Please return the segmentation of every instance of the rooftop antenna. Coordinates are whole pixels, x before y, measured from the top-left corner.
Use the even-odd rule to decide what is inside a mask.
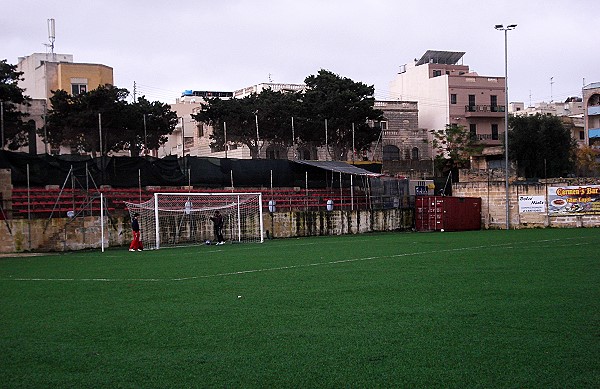
[[[44,44],[50,49],[51,57],[51,62],[55,62],[54,46],[55,38],[55,19],[52,18],[47,20],[48,24],[48,38],[50,43],[48,44]]]
[[[550,101],[552,104],[553,100],[553,85],[554,83],[553,78],[555,77],[550,77],[550,84],[551,94],[550,98],[551,97]]]

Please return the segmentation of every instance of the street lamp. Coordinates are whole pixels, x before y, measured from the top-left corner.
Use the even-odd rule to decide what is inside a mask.
[[[504,43],[505,53],[505,103],[504,111],[505,115],[505,130],[504,134],[505,146],[505,180],[506,202],[506,229],[509,230],[510,226],[509,197],[509,172],[508,149],[508,106],[509,102],[508,98],[508,94],[507,49],[507,32],[516,28],[517,26],[516,24],[512,24],[505,27],[501,24],[495,25],[496,30],[504,31],[505,45]]]

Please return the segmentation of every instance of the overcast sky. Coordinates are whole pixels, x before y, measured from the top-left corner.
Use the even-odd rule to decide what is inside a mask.
[[[508,33],[509,100],[522,102],[561,101],[570,96],[581,96],[582,85],[600,81],[600,0],[468,0],[441,1],[425,0],[146,0],[114,0],[92,1],[78,0],[14,1],[2,0],[0,18],[0,58],[16,65],[18,57],[45,51],[48,40],[47,20],[54,17],[56,25],[55,53],[74,54],[75,62],[97,63],[113,67],[115,85],[133,92],[134,80],[139,94],[151,99],[172,103],[185,89],[230,91],[263,82],[302,83],[306,77],[323,69],[375,87],[378,100],[393,100],[398,97],[390,93],[389,86],[400,66],[422,56],[426,50],[465,51],[463,63],[482,76],[504,76],[504,32],[494,30],[494,24],[517,24],[518,28]]]

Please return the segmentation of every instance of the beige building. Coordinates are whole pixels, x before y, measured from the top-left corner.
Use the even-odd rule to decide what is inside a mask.
[[[73,63],[73,55],[69,54],[36,53],[18,59],[17,70],[23,73],[24,80],[19,82],[19,87],[25,89],[25,93],[34,99],[49,99],[52,95],[52,91],[59,90],[64,90],[73,95],[91,90],[106,84],[113,85],[113,69],[105,64]]]
[[[73,62],[73,55],[69,54],[45,53],[35,53],[28,56],[20,57],[17,64],[17,71],[23,72],[22,79],[17,85],[24,90],[24,94],[29,96],[33,99],[32,106],[25,109],[30,115],[28,120],[34,120],[36,128],[44,128],[44,116],[49,106],[49,99],[55,90],[64,90],[73,95],[95,89],[102,85],[113,85],[113,69],[105,65]],[[35,142],[31,142],[34,138],[30,135],[30,143],[29,152],[33,154],[46,152],[69,154],[70,150],[65,148],[61,149],[45,144],[39,135],[35,137]]]

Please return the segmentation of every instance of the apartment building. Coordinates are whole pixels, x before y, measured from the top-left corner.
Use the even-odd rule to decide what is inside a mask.
[[[84,63],[74,63],[72,54],[44,53],[36,53],[23,57],[19,57],[16,71],[23,72],[22,79],[18,82],[19,87],[25,90],[24,94],[32,98],[32,106],[25,109],[30,115],[29,119],[34,121],[36,128],[44,128],[44,116],[49,106],[49,100],[52,95],[52,91],[63,90],[74,95],[92,90],[102,85],[113,85],[113,69],[107,65]],[[29,153],[34,154],[42,151],[55,154],[69,154],[70,150],[66,149],[62,150],[44,143],[41,137],[30,133],[30,140]]]
[[[595,149],[600,151],[600,82],[596,82],[584,86],[583,91],[584,121],[584,127],[587,138],[587,143]]]
[[[19,82],[19,87],[25,89],[25,93],[34,99],[49,99],[52,95],[52,91],[62,89],[74,95],[91,90],[106,84],[113,85],[113,69],[107,65],[84,63],[73,63],[73,55],[69,54],[45,53],[36,53],[18,59],[17,70],[23,72],[24,80]]]
[[[505,100],[505,77],[481,76],[462,63],[464,52],[429,50],[412,63],[401,66],[400,71],[390,85],[390,93],[400,101],[417,101],[419,109],[418,119],[420,127],[430,130],[442,130],[449,124],[456,124],[464,127],[485,146],[501,146],[504,130]]]

